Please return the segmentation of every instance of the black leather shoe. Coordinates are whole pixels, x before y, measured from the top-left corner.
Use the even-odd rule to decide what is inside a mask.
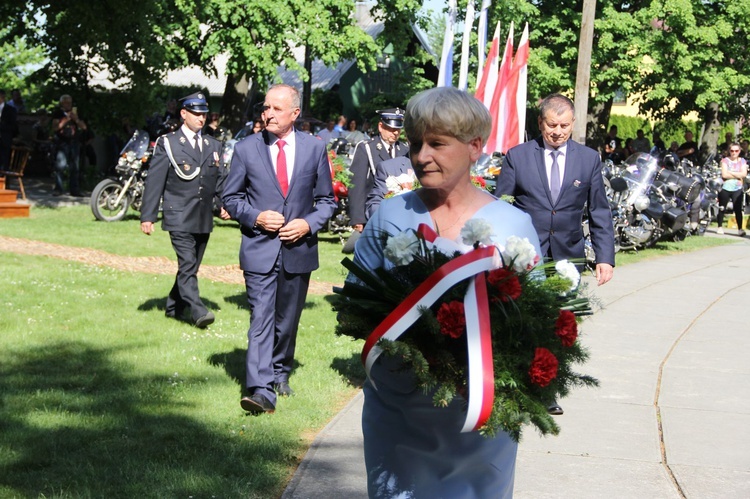
[[[274,389],[278,396],[290,396],[294,394],[294,392],[287,381],[284,381],[274,384]]]
[[[275,406],[264,396],[260,394],[253,394],[251,397],[242,397],[240,404],[245,411],[255,414],[266,413],[270,414],[275,412]]]
[[[551,415],[562,415],[565,413],[564,412],[561,406],[555,402],[548,406],[548,413]]]
[[[195,321],[194,325],[199,328],[204,328],[213,323],[215,319],[215,317],[213,313],[209,311],[207,314],[199,318]]]

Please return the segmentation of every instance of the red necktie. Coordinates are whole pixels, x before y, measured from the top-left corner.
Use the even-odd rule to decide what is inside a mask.
[[[286,144],[284,140],[278,140],[276,143],[279,149],[277,159],[276,170],[277,178],[283,194],[286,197],[288,190],[288,181],[286,160],[286,156],[283,148]]]

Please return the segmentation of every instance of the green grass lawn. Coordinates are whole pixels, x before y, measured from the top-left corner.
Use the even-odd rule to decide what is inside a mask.
[[[249,315],[246,308],[244,288],[202,280],[201,293],[209,307],[217,312],[217,322],[204,331],[163,316],[165,297],[174,277],[136,274],[53,259],[0,253],[0,272],[4,286],[0,326],[0,497],[278,497],[316,434],[354,394],[363,375],[358,358],[361,343],[333,335],[335,317],[325,297],[310,296],[302,316],[292,383],[297,395],[279,401],[275,415],[248,416],[238,405],[244,378],[244,356]],[[86,237],[78,232],[75,239],[81,243]]]
[[[325,296],[309,296],[301,319],[296,364],[291,380],[297,395],[279,401],[275,415],[248,416],[239,408],[249,316],[243,287],[201,280],[201,293],[208,306],[217,313],[217,322],[204,331],[163,316],[165,297],[175,277],[124,272],[51,258],[0,253],[0,275],[3,281],[0,321],[0,497],[245,497],[258,498],[279,497],[314,436],[354,394],[364,374],[358,359],[361,343],[334,336],[335,316]],[[140,233],[137,217],[110,224],[95,221],[87,205],[54,209],[33,207],[31,219],[0,220],[0,235],[96,249],[122,255],[175,257],[167,234],[160,230],[150,238]],[[236,265],[240,236],[235,224],[221,222],[213,233],[204,262],[210,265]],[[678,243],[661,243],[645,252],[617,254],[618,266],[667,254],[736,242],[728,238],[693,237]],[[341,246],[338,237],[322,234],[321,239],[321,268],[312,278],[336,284],[343,281]]]
[[[119,255],[140,256],[163,256],[176,261],[168,233],[161,230],[161,221],[157,225],[157,230],[149,237],[141,232],[137,213],[131,210],[124,221],[109,223],[97,221],[86,204],[59,208],[33,207],[30,218],[5,219],[0,221],[0,235],[29,239],[70,246],[91,248]],[[207,265],[232,265],[238,263],[241,236],[236,221],[216,221],[203,261]],[[312,279],[341,284],[346,276],[340,262],[343,256],[339,237],[322,232],[319,236],[320,268],[313,274]]]

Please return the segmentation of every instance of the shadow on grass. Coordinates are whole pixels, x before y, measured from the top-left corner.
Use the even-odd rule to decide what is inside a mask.
[[[346,379],[349,384],[358,388],[362,388],[366,376],[364,368],[362,364],[360,353],[356,353],[347,358],[336,357],[331,363],[331,368],[337,372]]]
[[[166,297],[163,298],[151,298],[143,302],[143,303],[136,308],[140,311],[150,311],[155,310],[166,311]],[[221,306],[216,302],[202,297],[202,301],[209,310],[215,312],[221,310]]]
[[[0,495],[26,497],[264,497],[279,496],[280,469],[290,464],[289,449],[297,445],[286,435],[272,427],[263,438],[249,438],[184,415],[186,405],[180,392],[202,380],[188,380],[177,388],[161,376],[135,374],[130,366],[112,362],[113,349],[98,349],[79,342],[66,342],[14,352],[13,356],[4,356],[0,370]],[[235,367],[240,350],[229,353],[227,364]]]

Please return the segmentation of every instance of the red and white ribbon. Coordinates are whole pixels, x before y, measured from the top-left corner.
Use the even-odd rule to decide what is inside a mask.
[[[468,365],[468,410],[462,432],[468,432],[480,428],[490,416],[494,400],[494,375],[487,291],[484,272],[495,268],[497,264],[495,256],[496,247],[492,246],[475,249],[448,262],[438,269],[422,283],[379,324],[366,341],[362,353],[362,360],[369,378],[372,366],[383,351],[376,345],[380,339],[395,341],[403,334],[420,318],[422,308],[429,308],[452,287],[461,281],[472,278],[464,298],[464,303],[467,333]],[[418,230],[428,242],[435,242],[437,236],[431,228],[422,224]],[[377,390],[375,383],[371,381]]]

